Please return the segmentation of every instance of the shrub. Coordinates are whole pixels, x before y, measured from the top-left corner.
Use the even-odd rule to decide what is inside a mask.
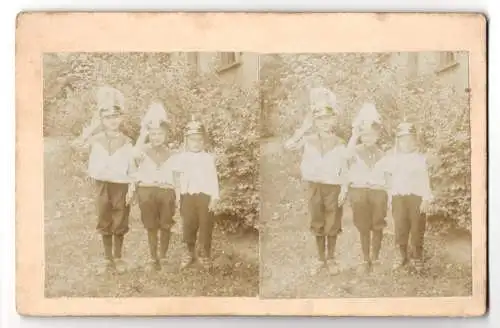
[[[258,90],[258,85],[247,89],[242,88],[235,84],[224,84],[215,72],[194,78],[190,78],[190,92],[186,94],[181,90],[172,89],[171,91],[182,96],[182,107],[188,109],[189,113],[194,114],[201,118],[208,130],[208,138],[213,150],[217,157],[217,163],[221,185],[221,201],[218,207],[218,214],[233,219],[227,228],[233,229],[237,226],[257,228],[260,202],[259,197],[259,171],[260,139],[259,126],[260,106]]]
[[[44,135],[76,135],[80,133],[82,126],[90,121],[95,103],[95,88],[103,84],[109,84],[121,90],[126,97],[127,116],[123,124],[123,131],[134,139],[138,136],[141,118],[145,113],[148,106],[153,100],[162,102],[171,121],[169,139],[178,147],[182,144],[184,127],[192,114],[199,116],[207,126],[212,149],[216,155],[221,187],[221,201],[216,212],[222,217],[231,218],[227,227],[235,228],[241,226],[256,228],[259,208],[258,189],[259,149],[259,134],[258,125],[260,104],[257,85],[249,89],[241,89],[236,85],[224,84],[215,72],[200,76],[193,74],[186,63],[172,61],[167,53],[76,53],[63,56],[52,54],[46,55],[44,65]]]
[[[381,115],[385,130],[381,138],[381,142],[385,148],[391,148],[394,142],[394,129],[404,118],[415,123],[418,129],[422,151],[428,155],[431,171],[431,182],[437,198],[432,206],[433,214],[448,219],[462,227],[469,229],[471,220],[470,204],[470,167],[471,163],[470,150],[469,103],[468,94],[462,90],[455,90],[452,86],[439,82],[434,73],[411,77],[408,67],[390,65],[384,60],[385,54],[340,53],[333,55],[311,55],[307,54],[273,55],[265,55],[261,57],[261,91],[265,105],[266,115],[275,121],[266,133],[277,135],[290,135],[299,124],[308,106],[307,99],[307,91],[310,86],[321,85],[330,87],[336,94],[343,113],[336,128],[337,134],[347,140],[350,136],[350,123],[364,101],[374,101]]]

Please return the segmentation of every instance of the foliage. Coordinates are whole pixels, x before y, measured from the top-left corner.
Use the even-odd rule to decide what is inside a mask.
[[[222,186],[219,213],[231,218],[238,218],[242,220],[232,221],[256,229],[259,212],[259,170],[260,136],[258,128],[259,118],[259,102],[257,86],[247,89],[242,88],[236,84],[226,84],[220,80],[217,74],[211,73],[191,79],[191,90],[195,90],[194,94],[183,99],[186,108],[190,108],[192,113],[199,116],[208,128],[208,139],[217,157],[220,181]]]
[[[44,69],[44,135],[78,135],[83,125],[89,123],[95,103],[95,88],[106,83],[122,91],[126,98],[127,116],[123,125],[124,132],[134,139],[138,136],[141,118],[152,101],[159,101],[164,104],[170,121],[170,142],[178,147],[182,144],[184,126],[193,114],[201,118],[207,127],[212,148],[217,156],[219,175],[221,186],[221,201],[218,207],[218,215],[232,218],[231,225],[256,227],[259,204],[258,193],[259,135],[258,127],[259,111],[259,102],[257,86],[247,90],[239,88],[237,85],[224,83],[214,71],[201,76],[194,73],[189,64],[182,60],[173,60],[167,53],[72,53],[67,55],[51,54],[46,55]]]
[[[384,242],[379,265],[367,276],[356,274],[355,269],[362,259],[359,235],[352,219],[352,210],[344,211],[341,241],[337,243],[337,259],[345,269],[334,277],[325,272],[311,280],[310,271],[313,267],[316,254],[312,241],[307,245],[310,234],[307,219],[307,186],[302,183],[300,177],[293,177],[297,165],[291,165],[298,153],[286,151],[279,140],[271,139],[263,143],[261,172],[262,186],[262,213],[260,220],[265,227],[260,235],[260,269],[261,273],[260,296],[264,298],[320,298],[335,297],[339,298],[362,297],[409,297],[466,296],[472,294],[472,274],[470,252],[470,235],[447,229],[445,236],[438,236],[427,232],[425,241],[426,273],[420,276],[392,270],[392,262],[398,255],[398,250],[394,247],[393,220],[388,221],[389,227],[384,235]]]
[[[273,122],[265,127],[264,134],[286,136],[292,134],[301,122],[307,107],[307,87],[322,85],[330,87],[335,93],[340,106],[343,111],[336,128],[337,134],[345,139],[350,137],[350,123],[364,101],[371,101],[375,103],[383,119],[384,132],[380,141],[386,149],[392,147],[394,142],[393,132],[397,124],[406,119],[415,123],[419,131],[419,140],[423,150],[428,156],[431,167],[431,182],[435,190],[436,198],[433,207],[433,214],[452,220],[462,227],[470,228],[471,215],[470,208],[470,162],[469,94],[463,90],[455,90],[451,85],[441,82],[434,72],[422,74],[411,74],[412,70],[406,63],[395,65],[387,61],[387,54],[340,53],[333,55],[315,55],[307,54],[267,55],[261,56],[261,90],[266,118]]]
[[[147,274],[144,270],[149,261],[149,252],[146,234],[140,221],[137,206],[132,207],[132,218],[124,247],[124,256],[131,268],[125,274],[97,275],[96,271],[101,263],[102,251],[101,241],[95,234],[94,192],[91,184],[75,174],[68,158],[71,153],[67,137],[46,137],[44,145],[45,158],[44,163],[45,190],[44,213],[45,217],[44,228],[45,239],[44,246],[45,251],[44,266],[45,296],[50,298],[55,297],[173,297],[177,296],[234,297],[255,297],[258,292],[259,280],[258,245],[255,239],[229,235],[218,229],[214,231],[213,246],[213,267],[210,274],[203,274],[196,265],[186,270],[178,271],[185,246],[182,241],[182,228],[177,224],[173,227],[168,256],[168,264],[154,275]]]

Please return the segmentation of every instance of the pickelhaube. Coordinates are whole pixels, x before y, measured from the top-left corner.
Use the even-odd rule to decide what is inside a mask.
[[[97,92],[97,108],[101,116],[115,115],[123,113],[125,109],[125,101],[123,93],[116,89],[112,87],[108,86],[102,86]]]
[[[396,132],[396,136],[399,137],[406,135],[414,135],[416,134],[416,130],[415,126],[411,123],[407,122],[403,122],[398,125]]]
[[[187,124],[185,132],[185,136],[196,134],[205,134],[205,128],[201,121],[197,120],[193,117],[192,116],[192,120]]]

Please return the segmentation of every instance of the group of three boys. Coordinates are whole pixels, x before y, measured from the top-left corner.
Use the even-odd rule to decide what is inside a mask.
[[[181,260],[181,268],[186,267],[197,260],[207,269],[210,265],[212,234],[214,223],[213,211],[219,198],[219,185],[214,156],[205,150],[205,128],[201,122],[194,120],[187,124],[184,133],[185,138],[183,150],[174,152],[167,144],[168,126],[164,108],[158,103],[153,103],[143,119],[140,135],[135,145],[131,139],[122,133],[120,128],[125,112],[125,103],[123,94],[115,88],[106,86],[99,89],[97,96],[97,106],[94,119],[73,144],[74,146],[90,148],[88,167],[88,175],[95,183],[98,220],[97,229],[102,236],[102,243],[104,251],[104,264],[99,266],[99,272],[114,270],[121,272],[126,271],[128,267],[122,256],[124,237],[129,230],[129,216],[132,203],[138,200],[143,225],[147,232],[151,261],[146,268],[152,271],[157,270],[168,263],[167,255],[178,202],[183,223],[183,240],[187,249]],[[196,250],[197,240],[202,247],[198,258]]]
[[[343,204],[348,197],[352,210],[354,224],[359,232],[360,242],[363,258],[360,268],[365,273],[369,273],[373,267],[380,263],[380,255],[389,202],[392,206],[392,214],[394,221],[396,243],[399,250],[399,256],[394,259],[394,269],[402,268],[410,264],[418,271],[423,271],[423,242],[426,220],[425,214],[433,197],[430,186],[427,162],[425,157],[417,148],[415,126],[405,121],[399,125],[396,132],[395,148],[388,152],[382,150],[378,141],[382,127],[380,116],[372,103],[365,103],[353,123],[352,136],[347,144],[335,134],[336,118],[340,112],[336,97],[330,90],[323,88],[312,88],[310,92],[310,111],[302,125],[285,144],[286,149],[303,149],[301,167],[302,179],[308,182],[309,188],[308,198],[311,221],[311,229],[316,238],[318,257],[317,265],[313,266],[313,274],[325,268],[335,274],[339,272],[339,265],[335,258],[337,238],[342,229]]]
[[[316,238],[318,259],[313,272],[326,268],[337,274],[339,268],[335,255],[336,240],[342,228],[343,205],[348,195],[352,207],[354,224],[359,231],[363,259],[362,268],[367,273],[379,260],[388,205],[390,199],[395,226],[395,235],[400,254],[395,263],[395,267],[407,266],[411,256],[415,268],[420,270],[423,265],[423,237],[425,229],[425,213],[432,198],[426,160],[416,147],[414,126],[405,122],[398,126],[394,151],[386,154],[378,144],[381,122],[373,105],[366,103],[359,116],[361,120],[354,125],[353,132],[347,145],[335,134],[334,127],[340,110],[333,92],[323,88],[312,88],[310,92],[310,110],[302,126],[285,145],[288,149],[303,149],[301,166],[302,178],[309,183],[309,210],[311,218],[311,229]],[[144,118],[140,136],[135,145],[120,129],[125,107],[123,93],[111,87],[102,87],[98,93],[97,116],[74,144],[90,146],[88,174],[95,181],[98,210],[97,230],[101,233],[105,259],[104,269],[126,270],[126,264],[122,258],[124,236],[128,232],[130,207],[134,199],[138,199],[142,222],[147,231],[151,260],[148,268],[156,270],[168,262],[166,256],[178,200],[183,224],[183,241],[187,247],[180,266],[185,268],[197,259],[205,268],[210,266],[212,234],[214,223],[213,210],[219,198],[219,185],[214,156],[205,150],[205,127],[198,121],[192,121],[186,126],[183,150],[174,154],[166,143],[168,123],[165,117]],[[201,255],[196,257],[196,241],[201,244]],[[160,104],[152,104],[160,113],[166,113]]]

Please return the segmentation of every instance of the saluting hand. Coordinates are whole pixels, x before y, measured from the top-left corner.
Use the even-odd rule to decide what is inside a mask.
[[[284,144],[285,149],[289,150],[293,150],[297,149],[297,141],[296,139],[292,137],[293,138],[288,139]]]
[[[358,140],[360,138],[361,132],[361,126],[359,125],[357,125],[353,127],[352,132],[352,137],[356,140]]]
[[[70,142],[70,144],[71,148],[76,149],[83,148],[84,143],[83,142],[80,137],[78,138],[77,138]]]

